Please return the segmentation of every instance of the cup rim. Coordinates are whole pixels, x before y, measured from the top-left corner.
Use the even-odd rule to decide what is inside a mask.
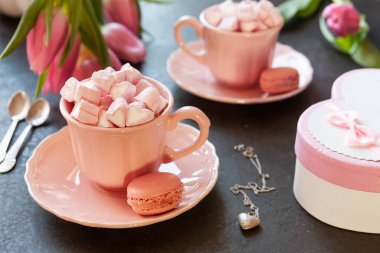
[[[255,37],[257,37],[264,34],[272,32],[275,30],[280,30],[284,25],[284,21],[279,25],[266,30],[253,32],[234,32],[221,30],[210,24],[209,24],[205,18],[205,12],[210,9],[215,7],[217,5],[214,5],[210,6],[205,9],[200,13],[199,18],[203,26],[207,27],[209,29],[219,33],[231,36],[242,37],[250,38]]]
[[[110,128],[106,128],[95,126],[84,124],[73,118],[67,110],[65,104],[70,103],[62,98],[60,100],[59,106],[61,114],[64,117],[68,124],[70,123],[80,128],[88,130],[93,131],[109,133],[132,132],[151,127],[153,125],[161,121],[170,114],[173,107],[174,101],[173,95],[170,91],[167,86],[158,81],[154,79],[149,77],[143,76],[143,78],[149,80],[147,81],[153,82],[153,85],[157,85],[167,96],[168,103],[166,107],[162,113],[149,122],[139,125],[120,128],[121,127]]]

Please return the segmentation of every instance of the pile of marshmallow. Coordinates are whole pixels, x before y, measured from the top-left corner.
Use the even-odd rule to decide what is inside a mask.
[[[75,103],[74,107],[70,115],[80,122],[85,124],[107,128],[135,126],[146,123],[152,120],[162,112],[168,103],[167,99],[161,96],[160,92],[137,70],[129,64],[125,64],[118,72],[110,67],[93,73],[92,78],[80,81],[74,78],[68,79],[60,92],[62,98],[69,102]]]
[[[244,0],[239,3],[236,3],[231,0],[227,0],[222,3],[211,7],[205,11],[204,16],[206,20],[209,24],[218,28],[219,29],[232,32],[254,32],[266,30],[279,26],[284,22],[279,10],[268,0],[260,0],[259,2],[250,0]]]

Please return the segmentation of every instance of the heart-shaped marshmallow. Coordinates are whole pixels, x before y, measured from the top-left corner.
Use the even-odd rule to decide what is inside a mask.
[[[127,102],[126,101],[123,97],[118,97],[110,106],[106,114],[107,115],[107,119],[117,126],[120,127],[125,127],[126,117]]]
[[[92,74],[92,80],[96,86],[107,93],[109,93],[112,86],[115,82],[115,79],[113,75],[112,77],[112,74],[105,70],[99,70],[101,71],[97,71]]]
[[[108,120],[107,114],[105,110],[101,110],[99,113],[99,118],[98,125],[99,127],[108,128],[114,128],[115,126],[112,122]]]
[[[133,102],[127,106],[126,117],[126,126],[133,126],[143,124],[150,121],[154,119],[154,112],[146,108],[145,104],[141,102]]]
[[[135,85],[143,78],[143,76],[138,70],[134,68],[128,63],[124,65],[123,65],[121,69],[121,71],[124,71],[125,73],[125,81],[127,81]]]
[[[221,21],[223,17],[222,13],[218,7],[214,7],[216,8],[209,9],[209,10],[205,12],[205,18],[207,21],[209,23],[214,26],[218,26]]]
[[[111,88],[110,94],[113,100],[117,99],[118,97],[122,97],[128,102],[129,102],[131,98],[135,95],[136,91],[136,86],[135,86],[131,83],[127,81],[125,81],[115,85]]]

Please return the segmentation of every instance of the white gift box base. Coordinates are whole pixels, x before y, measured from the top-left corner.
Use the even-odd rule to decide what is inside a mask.
[[[346,188],[330,183],[315,175],[303,166],[297,158],[296,165],[294,183],[294,193],[297,200],[302,207],[309,213],[316,218],[328,224],[336,227],[354,231],[370,233],[380,233],[380,193],[359,191]]]

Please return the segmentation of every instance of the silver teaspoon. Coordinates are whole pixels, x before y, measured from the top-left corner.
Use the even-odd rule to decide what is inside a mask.
[[[16,158],[20,149],[22,146],[29,132],[33,127],[37,127],[45,123],[49,115],[50,111],[50,107],[48,101],[42,98],[35,101],[30,108],[26,117],[26,121],[28,124],[19,137],[7,153],[4,161],[0,165],[0,173],[4,173],[10,171],[14,166],[16,162]]]
[[[11,97],[8,103],[8,113],[12,120],[12,122],[0,144],[0,161],[1,163],[4,159],[6,154],[6,151],[8,147],[15,130],[18,123],[25,118],[27,114],[30,107],[30,104],[29,99],[27,95],[24,91],[18,91]]]

